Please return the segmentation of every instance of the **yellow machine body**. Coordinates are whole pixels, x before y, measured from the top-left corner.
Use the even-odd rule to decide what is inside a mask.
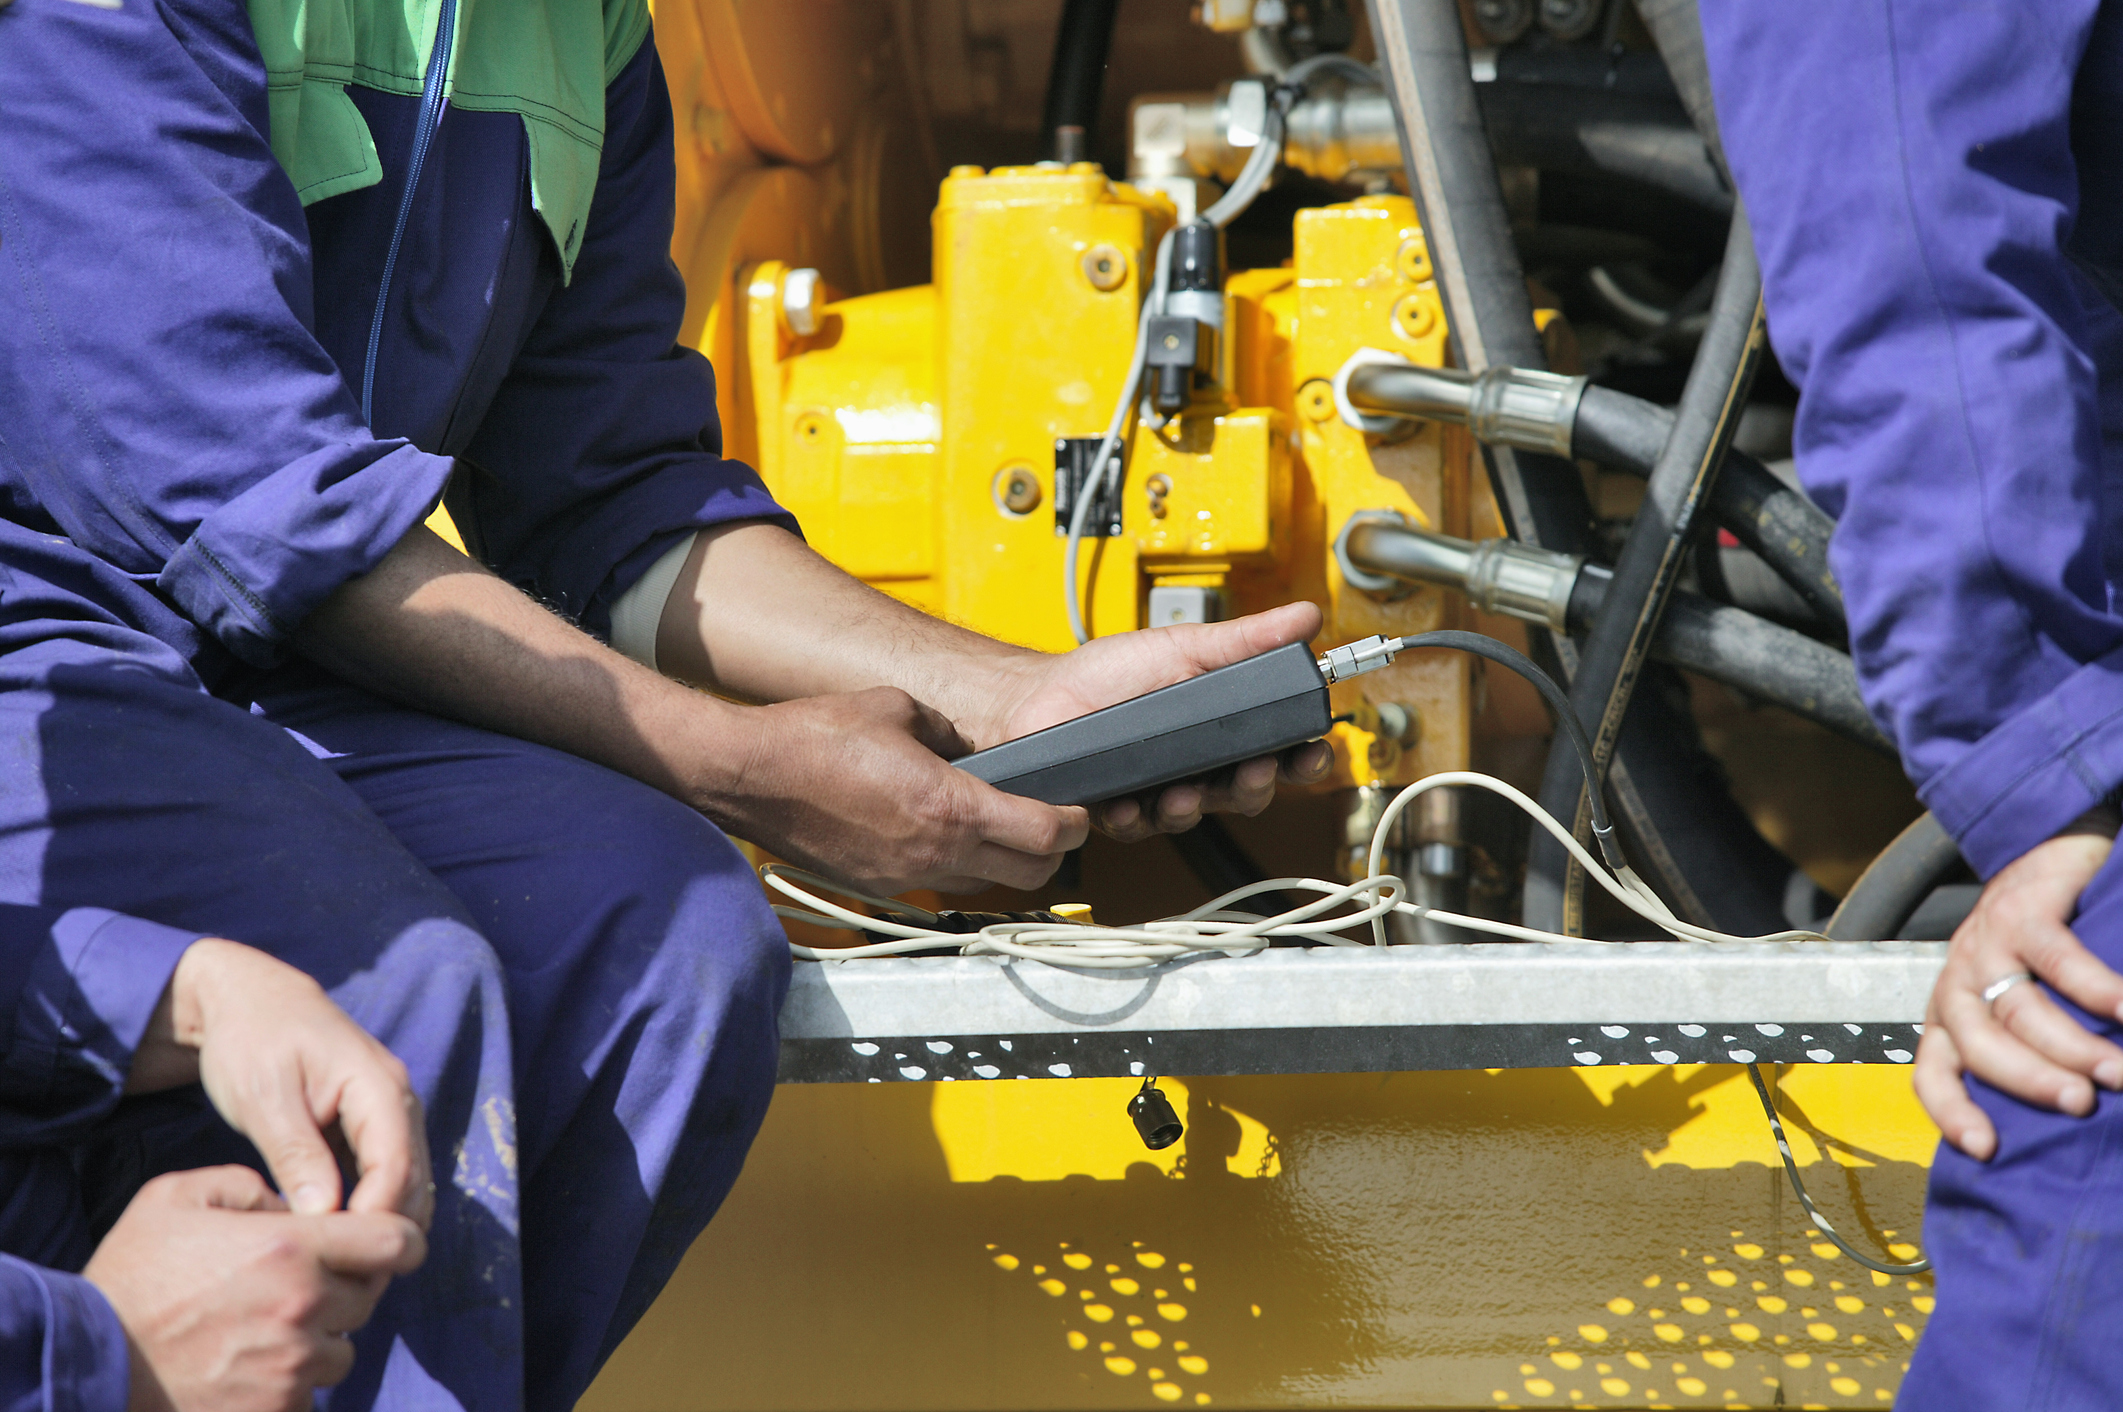
[[[1056,652],[1072,645],[1063,604],[1064,551],[1053,502],[1057,440],[1102,435],[1130,360],[1146,265],[1173,217],[1169,203],[1079,166],[956,170],[943,182],[935,217],[935,283],[827,303],[809,336],[793,332],[782,307],[789,262],[763,261],[743,275],[745,366],[738,376],[763,475],[822,554],[902,600],[1004,639]],[[1221,396],[1197,401],[1167,426],[1134,430],[1120,502],[1122,534],[1086,538],[1078,567],[1087,628],[1096,636],[1145,626],[1149,592],[1160,585],[1215,588],[1235,614],[1304,598],[1322,603],[1330,641],[1460,625],[1466,613],[1455,596],[1424,588],[1386,602],[1345,586],[1333,566],[1332,530],[1358,509],[1395,509],[1421,525],[1464,536],[1469,527],[1471,444],[1459,433],[1429,424],[1400,440],[1377,445],[1335,415],[1332,375],[1357,348],[1379,348],[1434,364],[1445,357],[1445,325],[1412,203],[1389,194],[1299,214],[1293,268],[1240,273],[1226,289]],[[1340,783],[1401,782],[1468,764],[1471,678],[1464,656],[1411,652],[1386,670],[1337,687],[1336,711],[1357,717],[1344,731]],[[1382,741],[1361,727],[1388,701],[1410,708],[1406,738]],[[1008,488],[1037,487],[1029,507],[1013,507]]]
[[[1188,1136],[1163,1152],[1145,1151],[1123,1113],[1132,1080],[784,1087],[727,1206],[583,1403],[592,1412],[813,1412],[1182,1407],[1884,1407],[1930,1308],[1930,1279],[1875,1276],[1836,1253],[1793,1201],[1743,1069],[1610,1064],[1567,1070],[1168,1079]],[[684,338],[715,362],[727,453],[753,462],[820,552],[886,593],[986,633],[1049,651],[1069,647],[1053,504],[1056,440],[1103,434],[1131,351],[1146,266],[1173,208],[1090,167],[955,168],[938,185],[900,169],[925,147],[912,54],[958,21],[920,0],[660,0],[655,18],[678,121],[681,200],[672,251],[690,289]],[[1100,635],[1143,626],[1152,587],[1216,587],[1233,615],[1307,598],[1326,613],[1325,642],[1477,624],[1462,599],[1428,587],[1382,601],[1340,581],[1331,538],[1352,512],[1384,508],[1457,536],[1499,533],[1471,442],[1439,425],[1384,442],[1342,424],[1332,375],[1360,347],[1442,364],[1446,329],[1420,226],[1406,198],[1382,194],[1297,214],[1291,264],[1228,277],[1219,381],[1168,428],[1136,430],[1121,499],[1122,535],[1085,541],[1088,624]],[[1822,1064],[1785,1070],[1780,1091],[1797,1156],[1830,1220],[1866,1247],[1911,1256],[1934,1134],[1899,1069]],[[1337,788],[1464,767],[1494,698],[1458,655],[1416,654],[1337,689]],[[792,328],[783,296],[795,268],[817,268],[834,293],[808,335]],[[919,284],[917,218],[933,196],[932,280]],[[1408,706],[1409,730],[1389,740],[1376,729],[1383,703]]]

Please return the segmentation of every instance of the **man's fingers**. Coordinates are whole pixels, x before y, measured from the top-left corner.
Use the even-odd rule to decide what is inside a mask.
[[[264,1158],[290,1209],[299,1214],[319,1214],[337,1209],[342,1194],[338,1165],[320,1126],[336,1115],[313,1115],[301,1073],[288,1066],[277,1065],[253,1076],[242,1094],[238,1111],[231,1116]]]
[[[2065,997],[2093,1015],[2123,1019],[2123,978],[2086,948],[2067,927],[2053,923],[2042,926],[2033,944],[2022,947],[2027,967]]]
[[[1034,857],[1060,854],[1081,846],[1089,833],[1089,813],[1082,806],[1056,806],[1005,793],[969,776],[960,776],[975,792],[975,827],[981,841]]]
[[[965,863],[977,884],[971,887],[955,884],[944,889],[961,892],[976,892],[990,885],[998,885],[1020,891],[1033,891],[1045,885],[1062,863],[1063,854],[1032,855],[984,842],[976,848]]]
[[[317,1258],[327,1269],[347,1276],[402,1275],[417,1270],[426,1257],[427,1243],[424,1235],[414,1222],[394,1213],[336,1212],[316,1218],[311,1234]]]
[[[310,1326],[326,1334],[347,1334],[366,1326],[391,1277],[387,1274],[347,1275],[328,1270],[322,1276],[323,1290],[309,1321]]]
[[[281,1211],[286,1207],[260,1174],[247,1166],[227,1165],[166,1174],[148,1183],[140,1194],[170,1204],[244,1211]]]
[[[2053,1002],[2036,983],[2028,982],[2012,987],[1990,1005],[1991,1014],[2003,1027],[2051,1062],[2090,1077],[2110,1089],[2123,1089],[2123,1048],[2088,1031]]]
[[[339,1123],[355,1158],[360,1177],[346,1204],[349,1211],[396,1211],[426,1228],[432,1213],[431,1176],[421,1106],[408,1081],[403,1066],[392,1056],[381,1052],[362,1063],[362,1072],[346,1085],[339,1100]]]
[[[1996,1133],[1987,1115],[1967,1094],[1959,1057],[1949,1033],[1937,1023],[1927,1024],[1915,1057],[1914,1087],[1920,1102],[1948,1141],[1974,1159],[1986,1162],[1996,1149]]]
[[[2090,1111],[2094,1102],[2094,1088],[2087,1078],[2069,1071],[2050,1061],[1997,1023],[1979,997],[1962,992],[1941,999],[1939,1009],[1967,1071],[2021,1100],[2081,1116]]]
[[[1306,743],[1285,752],[1281,758],[1280,776],[1283,782],[1295,785],[1312,784],[1325,777],[1332,767],[1334,758],[1332,746],[1325,740]]]
[[[1322,619],[1318,606],[1309,602],[1296,602],[1227,622],[1167,630],[1181,654],[1201,671],[1213,670],[1295,642],[1308,640],[1320,631]]]
[[[317,1387],[332,1387],[343,1381],[350,1373],[354,1365],[355,1353],[351,1341],[343,1335],[324,1335],[318,1337],[306,1369],[308,1381]]]

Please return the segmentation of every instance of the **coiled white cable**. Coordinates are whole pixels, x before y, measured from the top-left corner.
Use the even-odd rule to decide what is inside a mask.
[[[1366,944],[1342,933],[1368,927],[1372,945],[1386,946],[1385,919],[1396,912],[1516,940],[1583,945],[1613,945],[1406,902],[1404,880],[1381,871],[1392,827],[1409,803],[1433,788],[1468,785],[1489,790],[1515,803],[1551,834],[1618,902],[1677,939],[1743,945],[1826,939],[1813,931],[1792,930],[1746,939],[1683,922],[1627,867],[1612,873],[1530,797],[1502,780],[1470,770],[1432,775],[1403,788],[1388,805],[1373,833],[1367,878],[1343,885],[1307,878],[1274,878],[1231,891],[1189,912],[1129,927],[1034,921],[994,923],[970,935],[864,913],[820,896],[824,892],[907,917],[920,909],[852,889],[801,869],[775,863],[760,869],[767,885],[801,906],[774,905],[774,912],[785,919],[888,936],[893,939],[837,949],[790,944],[800,959],[845,961],[956,946],[965,955],[1003,955],[1074,968],[1133,970],[1189,955],[1220,952],[1235,957],[1258,953],[1280,936],[1348,947]],[[1317,894],[1314,900],[1266,917],[1236,910],[1234,905],[1257,894],[1292,890]]]

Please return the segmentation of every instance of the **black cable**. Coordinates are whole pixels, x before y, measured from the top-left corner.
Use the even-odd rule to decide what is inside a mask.
[[[1589,798],[1592,831],[1609,866],[1620,871],[1628,862],[1620,850],[1606,806],[1592,742],[1570,704],[1570,698],[1550,675],[1523,654],[1501,641],[1481,634],[1457,630],[1438,630],[1401,637],[1397,649],[1442,648],[1464,651],[1505,667],[1531,683],[1543,698],[1557,724],[1570,741],[1579,764]]]
[[[1731,449],[1712,491],[1711,510],[1718,523],[1756,553],[1825,620],[1840,628],[1845,620],[1843,600],[1827,561],[1834,520],[1750,455]],[[1610,388],[1587,386],[1573,426],[1573,454],[1617,470],[1648,477],[1675,422],[1672,410]]]
[[[1928,1257],[1904,1264],[1887,1264],[1871,1258],[1852,1247],[1821,1214],[1808,1194],[1772,1099],[1755,1065],[1751,1063],[1745,1066],[1761,1101],[1790,1183],[1802,1207],[1821,1232],[1841,1251],[1863,1267],[1883,1275],[1894,1276],[1914,1275],[1932,1269]]]
[[[1904,829],[1866,868],[1822,931],[1834,941],[1881,940],[1896,937],[1928,896],[1966,867],[1955,842],[1932,813],[1926,812]]]
[[[1766,343],[1758,267],[1743,210],[1736,209],[1710,318],[1669,435],[1616,565],[1605,608],[1585,637],[1570,693],[1577,712],[1592,730],[1596,771],[1602,779],[1621,742],[1622,727],[1668,600],[1684,567],[1700,511],[1706,508]],[[1558,905],[1560,926],[1543,917],[1533,924],[1575,935],[1582,933],[1583,874],[1554,840],[1535,837],[1529,872],[1560,886],[1542,900]],[[1559,820],[1579,815],[1580,786],[1566,762],[1551,754],[1541,788],[1541,805]]]
[[[1058,28],[1041,120],[1042,156],[1066,161],[1087,159],[1092,150],[1119,0],[1065,0]],[[1065,152],[1061,129],[1077,129],[1070,137],[1076,148]]]
[[[1677,589],[1670,597],[1652,645],[1652,658],[1696,673],[1804,717],[1852,741],[1891,757],[1897,753],[1866,712],[1850,657],[1831,646],[1742,609]],[[1601,566],[1588,565],[1581,569],[1568,606],[1568,620],[1575,631],[1595,618],[1603,605],[1612,576]]]
[[[1457,7],[1434,0],[1366,0],[1371,30],[1399,123],[1404,168],[1422,220],[1458,364],[1477,371],[1495,366],[1547,367],[1470,67],[1465,31]],[[1781,893],[1790,868],[1731,799],[1683,707],[1659,694],[1642,693],[1626,727],[1612,781],[1613,799],[1649,881],[1686,913],[1709,918],[1722,930],[1747,935],[1782,926]],[[1600,556],[1590,501],[1578,469],[1567,459],[1484,445],[1483,454],[1506,531],[1521,542],[1567,553]],[[1578,664],[1575,644],[1537,628],[1530,635],[1534,656],[1566,680]],[[1529,918],[1561,907],[1538,895],[1544,880],[1529,872],[1526,905]]]

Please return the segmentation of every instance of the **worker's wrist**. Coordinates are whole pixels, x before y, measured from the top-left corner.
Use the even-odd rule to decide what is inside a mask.
[[[986,749],[1013,737],[1010,724],[1026,701],[1040,689],[1058,656],[997,643],[1000,653],[967,654],[938,675],[939,690],[923,699],[948,717],[974,751]]]

